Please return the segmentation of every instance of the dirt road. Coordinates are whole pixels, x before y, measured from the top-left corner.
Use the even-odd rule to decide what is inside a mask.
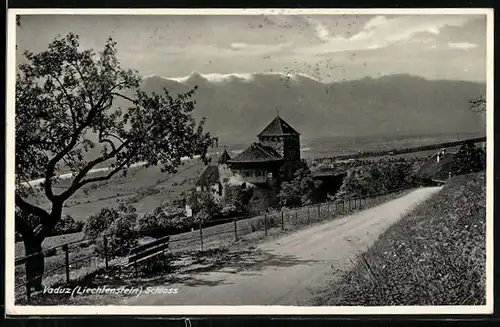
[[[357,253],[365,251],[382,233],[406,212],[439,191],[440,187],[418,189],[406,195],[373,208],[344,217],[260,244],[256,250],[236,254],[230,258],[225,266],[214,271],[191,274],[179,282],[162,286],[166,288],[178,288],[178,294],[144,294],[126,299],[120,304],[133,305],[308,305],[318,291],[325,288],[333,280],[339,277],[340,273],[350,268]]]

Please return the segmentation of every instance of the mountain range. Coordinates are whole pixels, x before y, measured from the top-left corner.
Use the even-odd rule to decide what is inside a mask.
[[[219,138],[221,144],[248,143],[255,140],[257,134],[278,114],[302,134],[303,140],[337,136],[346,137],[366,137],[372,135],[389,135],[472,133],[485,134],[485,116],[470,111],[469,100],[485,93],[486,84],[466,81],[433,80],[407,75],[390,75],[377,78],[366,78],[358,80],[326,83],[305,75],[289,75],[277,73],[247,74],[207,74],[193,73],[185,78],[167,78],[156,76],[150,76],[143,79],[142,89],[147,92],[162,92],[163,86],[172,94],[183,93],[197,86],[195,95],[196,105],[194,112],[195,118],[207,117],[206,129]]]

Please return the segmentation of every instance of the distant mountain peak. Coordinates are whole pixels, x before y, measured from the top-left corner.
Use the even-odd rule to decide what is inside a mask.
[[[484,93],[485,83],[429,80],[416,76],[401,74],[334,82],[319,81],[304,74],[269,73],[225,74],[204,74],[196,72],[187,76],[178,78],[168,78],[153,76],[145,79],[141,88],[148,93],[161,92],[164,86],[171,94],[182,94],[192,89],[195,85],[199,87],[192,98],[196,101],[195,119],[207,118],[206,128],[223,142],[238,142],[245,144],[254,138],[269,122],[269,115],[277,110],[302,134],[304,139],[311,139],[332,134],[360,136],[364,135],[406,133],[427,134],[432,133],[481,132],[485,129],[484,118],[472,112],[469,107],[470,99]]]
[[[274,76],[292,80],[307,80],[307,79],[318,82],[319,80],[306,74],[302,73],[271,72],[253,73],[212,73],[202,74],[197,72],[193,72],[189,75],[180,77],[166,77],[155,75],[150,75],[143,77],[146,79],[158,79],[158,78],[175,81],[179,83],[186,84],[203,82],[218,83],[224,83],[236,81],[247,82],[252,82],[263,76]]]

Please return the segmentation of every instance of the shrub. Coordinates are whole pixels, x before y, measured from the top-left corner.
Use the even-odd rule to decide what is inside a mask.
[[[84,222],[80,221],[75,221],[75,220],[71,215],[67,215],[65,216],[64,216],[58,221],[53,230],[52,233],[56,235],[71,233],[81,232],[82,231],[84,226]]]
[[[103,232],[106,236],[108,244],[107,245],[107,251],[108,257],[124,256],[129,253],[130,248],[137,246],[138,242],[136,224],[137,226],[137,214],[133,211],[128,213],[122,213],[119,219],[113,221],[109,227]],[[105,252],[104,242],[104,238],[99,238],[96,243],[96,251],[99,255],[103,256]]]
[[[144,214],[139,217],[137,221],[137,228],[140,233],[144,235],[152,235],[157,233],[164,234],[185,228],[191,225],[194,219],[185,217],[183,209],[170,204],[171,203],[166,202],[149,213]]]
[[[344,200],[362,197],[368,197],[389,192],[403,187],[407,187],[415,184],[415,176],[413,168],[413,163],[404,160],[392,159],[394,160],[381,161],[367,165],[354,168],[349,170],[335,198],[339,200]]]
[[[303,167],[295,171],[294,177],[291,181],[282,183],[280,191],[278,195],[279,202],[282,207],[289,207],[289,208],[302,206],[310,204],[313,202],[313,196],[315,191],[321,184],[313,179],[310,169],[305,164]]]
[[[222,208],[221,204],[217,201],[211,193],[207,191],[203,191],[199,192],[193,189],[187,196],[186,203],[191,207],[193,214],[195,218],[195,222],[201,221],[205,221],[213,219],[220,216]]]
[[[142,264],[140,269],[141,273],[147,277],[152,276],[157,276],[161,274],[169,273],[174,269],[171,263],[173,258],[174,258],[173,254],[166,252],[154,257],[153,259],[147,260]]]
[[[222,208],[221,213],[223,216],[228,218],[230,217],[234,217],[238,215],[238,211],[235,205],[230,203],[226,205]]]
[[[89,238],[94,239],[100,236],[100,234],[104,232],[107,228],[109,228],[111,224],[119,218],[119,211],[115,209],[111,208],[103,208],[99,213],[91,215],[86,222],[84,228],[84,232],[85,238]]]
[[[486,158],[485,153],[482,149],[478,148],[472,143],[470,144],[465,144],[461,147],[457,153],[457,167],[454,173],[458,175],[461,174],[466,174],[474,172],[478,172],[484,170],[486,165]]]

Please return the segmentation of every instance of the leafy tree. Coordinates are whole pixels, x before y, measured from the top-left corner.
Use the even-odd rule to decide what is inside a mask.
[[[141,215],[138,219],[138,229],[142,234],[149,235],[153,235],[160,234],[166,230],[168,232],[172,232],[186,227],[192,223],[192,218],[185,217],[184,208],[177,207],[167,201],[163,203],[152,211],[152,212]]]
[[[221,203],[217,201],[211,192],[205,190],[201,191],[192,190],[189,194],[187,199],[187,203],[191,208],[194,217],[195,222],[202,222],[213,219],[220,216],[222,208]]]
[[[229,186],[228,188],[227,197],[225,201],[224,212],[226,216],[235,215],[241,215],[247,213],[249,210],[249,204],[252,197],[254,189],[252,187],[248,187],[241,185],[235,186]]]
[[[313,202],[314,191],[319,187],[320,183],[319,181],[315,181],[310,170],[307,166],[305,166],[295,171],[293,180],[289,182],[282,182],[278,198],[281,206],[288,207],[294,207],[307,205]]]
[[[462,145],[456,155],[456,170],[454,173],[458,175],[461,174],[465,174],[474,172],[478,172],[484,170],[486,165],[486,158],[485,153],[482,149],[478,148],[472,143],[467,143]]]
[[[86,238],[95,239],[101,235],[111,224],[119,219],[121,214],[131,212],[128,207],[120,206],[118,210],[113,208],[102,208],[99,213],[94,214],[89,217],[86,222],[84,228],[84,234]]]
[[[469,102],[472,110],[476,112],[485,112],[486,110],[486,99],[484,95],[479,96],[479,97],[471,99]]]
[[[117,173],[126,174],[127,168],[138,162],[147,162],[147,166],[160,165],[163,172],[174,173],[182,163],[181,158],[199,155],[203,161],[208,162],[206,154],[209,147],[215,144],[217,140],[203,130],[204,120],[197,124],[192,114],[196,103],[191,99],[195,89],[173,98],[165,88],[163,94],[148,94],[140,90],[141,78],[136,71],[122,68],[117,58],[116,44],[110,37],[99,55],[92,50],[81,50],[78,35],[70,34],[50,42],[48,49],[39,53],[25,52],[26,63],[19,65],[16,81],[16,181],[15,204],[22,212],[40,217],[37,225],[16,214],[16,232],[22,235],[27,255],[40,252],[42,242],[61,218],[64,202],[85,185],[108,180]],[[49,211],[27,201],[31,190],[20,185],[35,178],[43,178],[43,193],[51,204]],[[35,254],[27,264],[27,277],[39,276],[44,270],[43,256]],[[56,195],[53,185],[62,169],[73,174],[68,187]],[[89,172],[99,165],[106,165],[111,168],[107,173],[89,176]],[[41,287],[40,278],[33,283],[37,288]],[[119,105],[117,99],[126,104]]]
[[[99,238],[96,243],[96,253],[102,256],[107,252],[108,256],[113,257],[127,255],[130,249],[138,245],[138,241],[137,228],[136,230],[138,216],[135,211],[122,211],[119,218],[111,223],[109,227],[101,233],[106,234],[107,248],[106,250],[104,243],[104,238]]]
[[[82,230],[84,226],[84,222],[82,221],[77,221],[70,215],[65,215],[65,216],[61,218],[55,226],[53,230],[53,234],[62,234],[73,233],[82,231]]]
[[[414,178],[413,161],[395,159],[397,160],[382,160],[378,162],[374,162],[367,165],[353,168],[349,170],[340,188],[335,197],[336,199],[343,200],[351,198],[367,197],[385,193],[389,191],[412,185],[415,181]]]

